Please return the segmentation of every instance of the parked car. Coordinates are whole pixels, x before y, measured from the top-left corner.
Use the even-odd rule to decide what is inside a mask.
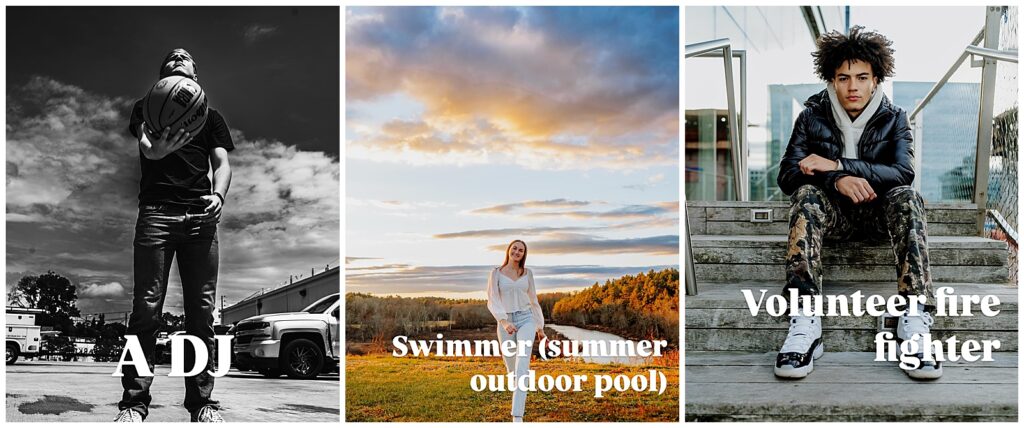
[[[155,351],[155,357],[156,359],[155,364],[169,364],[171,360],[170,337],[178,335],[185,334],[185,331],[176,331],[171,333],[163,332],[159,332],[156,340]]]
[[[268,377],[277,377],[283,374],[299,379],[313,379],[322,373],[338,371],[340,359],[339,323],[340,319],[340,295],[336,293],[320,299],[298,312],[259,315],[239,321],[234,328],[235,337],[233,349],[237,368],[251,367]]]

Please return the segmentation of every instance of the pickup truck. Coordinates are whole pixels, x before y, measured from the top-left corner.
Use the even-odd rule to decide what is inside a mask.
[[[267,377],[277,377],[283,374],[299,379],[312,379],[325,372],[338,372],[340,357],[339,325],[340,319],[340,295],[336,293],[320,299],[298,312],[259,315],[239,321],[235,326],[233,351],[237,367],[255,369]]]
[[[5,335],[6,349],[6,365],[14,365],[19,356],[32,357],[39,353],[41,342],[41,328],[35,325],[36,315],[44,312],[39,309],[14,308],[8,307],[6,311],[6,325],[7,331]]]

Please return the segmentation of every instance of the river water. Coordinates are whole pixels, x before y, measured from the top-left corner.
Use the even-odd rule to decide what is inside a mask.
[[[581,340],[621,341],[626,339],[622,337],[609,333],[584,329],[579,327],[550,324],[544,324],[552,329],[571,340]],[[581,357],[586,362],[604,364],[644,365],[648,358],[638,357],[616,356],[612,357],[590,356]]]

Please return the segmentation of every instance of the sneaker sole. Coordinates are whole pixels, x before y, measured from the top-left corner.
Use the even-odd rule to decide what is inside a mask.
[[[932,380],[940,378],[944,372],[941,367],[936,370],[903,370],[908,376],[914,379],[928,380]]]
[[[822,357],[824,352],[823,341],[815,349],[812,355],[812,359],[807,366],[798,368],[786,367],[774,367],[774,374],[778,377],[794,379],[804,378],[813,371],[814,360]]]

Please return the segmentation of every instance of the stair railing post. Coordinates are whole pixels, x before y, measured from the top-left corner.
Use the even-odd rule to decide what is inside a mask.
[[[974,195],[974,202],[977,207],[976,223],[978,236],[984,236],[984,228],[987,207],[989,176],[989,165],[991,154],[992,122],[997,68],[997,59],[984,56],[983,61],[980,94],[975,166]],[[999,22],[1002,11],[1000,6],[988,6],[987,10],[984,33],[984,47],[990,49],[998,49],[999,35]]]
[[[921,191],[922,171],[923,147],[923,114],[919,114],[919,115],[910,119],[910,126],[912,131],[914,147],[914,179],[912,184],[914,189],[919,192]]]
[[[748,199],[744,191],[745,187],[743,182],[746,176],[743,169],[744,154],[742,150],[738,128],[738,114],[735,99],[735,92],[732,63],[733,59],[731,46],[727,44],[723,48],[723,56],[725,72],[727,99],[729,134],[731,146],[732,161],[735,191],[737,200],[744,201]]]
[[[730,147],[732,155],[732,162],[734,181],[733,183],[737,201],[745,201],[749,199],[747,192],[749,185],[745,168],[746,154],[739,128],[739,116],[737,110],[735,96],[735,83],[733,77],[733,66],[732,61],[734,53],[731,47],[731,41],[727,38],[690,44],[686,45],[685,58],[700,56],[710,52],[721,50],[724,63],[724,68],[727,100]],[[745,81],[745,53],[740,55],[742,77]],[[745,94],[745,85],[740,88]]]
[[[691,243],[691,237],[688,225],[688,216],[684,216],[684,220],[683,224],[685,241],[684,253],[684,259],[685,265],[684,269],[685,273],[685,291],[687,296],[696,296],[698,293],[695,271],[695,264],[693,259],[693,255]],[[683,209],[685,213],[685,205]]]

